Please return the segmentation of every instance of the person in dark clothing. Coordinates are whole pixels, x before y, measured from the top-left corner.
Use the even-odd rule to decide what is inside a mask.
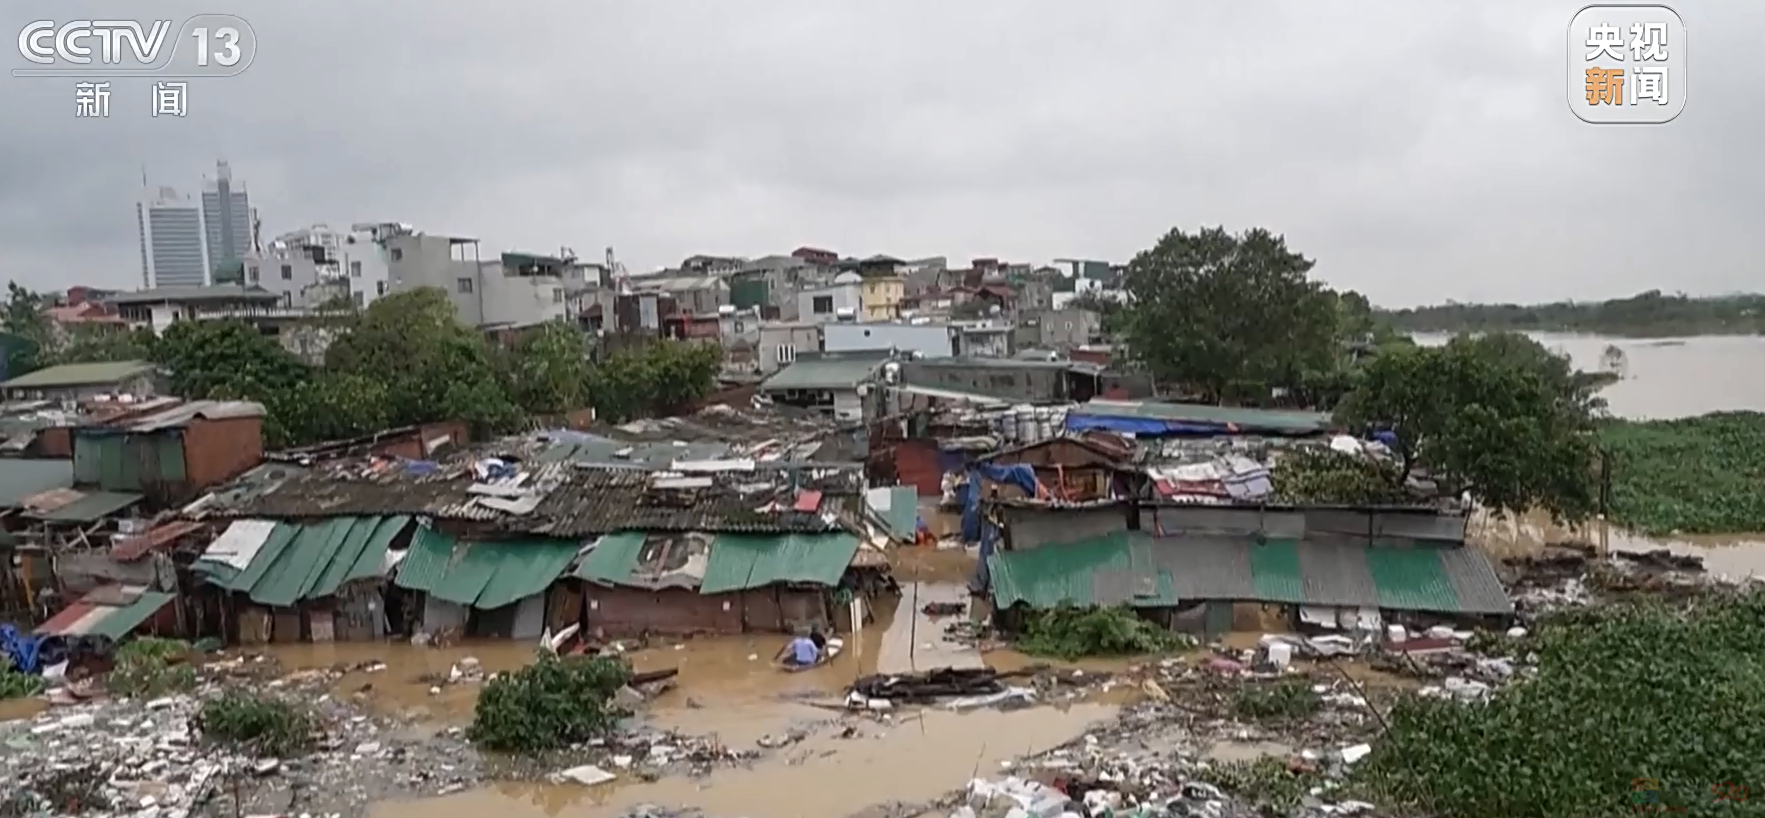
[[[826,645],[826,638],[821,632],[818,626],[812,626],[809,637],[816,647],[818,652],[825,653]]]

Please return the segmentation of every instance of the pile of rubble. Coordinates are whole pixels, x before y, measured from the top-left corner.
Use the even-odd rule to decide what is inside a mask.
[[[204,742],[191,729],[191,719],[205,699],[221,692],[212,684],[193,693],[150,700],[111,700],[45,711],[32,719],[0,723],[0,777],[8,782],[8,799],[48,814],[94,811],[126,812],[147,818],[180,818],[209,807],[221,813],[358,813],[375,800],[451,793],[478,783],[483,777],[478,755],[454,730],[425,734],[373,719],[317,691],[301,691],[326,729],[316,750],[298,758],[259,758]]]

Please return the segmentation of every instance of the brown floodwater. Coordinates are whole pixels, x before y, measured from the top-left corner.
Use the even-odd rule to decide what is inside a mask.
[[[1077,737],[1090,725],[1113,717],[1115,707],[1090,703],[1061,708],[953,713],[936,709],[898,716],[893,725],[866,724],[860,737],[843,739],[827,734],[814,736],[750,768],[723,769],[704,779],[671,778],[652,783],[612,783],[591,788],[571,785],[503,784],[447,797],[378,804],[370,813],[377,818],[469,818],[492,813],[504,816],[579,816],[583,818],[611,818],[630,806],[646,803],[675,808],[696,808],[717,816],[766,816],[770,818],[830,818],[846,815],[882,801],[924,801],[961,786],[976,773],[998,776],[1001,761],[1051,748]]]

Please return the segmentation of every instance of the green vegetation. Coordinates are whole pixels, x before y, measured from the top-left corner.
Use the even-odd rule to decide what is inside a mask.
[[[1219,764],[1202,774],[1222,789],[1258,806],[1264,815],[1290,815],[1297,809],[1313,788],[1330,785],[1330,780],[1314,770],[1292,768],[1285,757],[1264,756],[1256,760]]]
[[[1415,502],[1415,498],[1404,488],[1404,476],[1396,463],[1337,451],[1321,446],[1304,446],[1284,451],[1270,472],[1276,498],[1283,502],[1297,504],[1391,505]]]
[[[1604,407],[1594,380],[1574,371],[1566,358],[1553,354],[1526,336],[1510,333],[1457,337],[1443,346],[1394,349],[1367,363],[1356,387],[1337,408],[1338,420],[1351,430],[1386,424],[1395,432],[1402,475],[1424,466],[1449,496],[1467,491],[1483,507],[1517,514],[1540,508],[1563,522],[1585,519],[1595,511],[1596,418]]]
[[[107,688],[113,695],[135,698],[148,698],[192,689],[196,683],[196,669],[186,661],[190,646],[180,640],[144,637],[135,639],[120,647],[115,653],[115,666],[107,678]]]
[[[1655,603],[1581,610],[1544,621],[1527,639],[1539,662],[1538,673],[1497,692],[1489,702],[1474,705],[1416,697],[1400,701],[1389,714],[1390,728],[1353,774],[1382,806],[1413,808],[1416,813],[1453,818],[1578,818],[1632,811],[1634,781],[1657,780],[1660,802],[1649,810],[1691,815],[1758,815],[1765,811],[1756,797],[1749,803],[1716,800],[1732,786],[1758,788],[1765,775],[1765,671],[1765,591],[1746,595],[1707,595],[1680,611]]]
[[[320,728],[315,716],[299,704],[238,689],[231,689],[204,703],[191,722],[205,740],[234,747],[265,757],[285,757],[298,755],[312,748]]]
[[[1021,637],[1013,645],[1025,654],[1071,660],[1087,657],[1131,656],[1169,652],[1193,647],[1193,641],[1184,636],[1167,631],[1137,616],[1132,610],[1121,607],[1099,608],[1081,608],[1064,605],[1057,608],[1028,612]]]
[[[627,713],[612,703],[612,696],[630,680],[631,667],[618,657],[561,657],[542,650],[534,663],[512,673],[501,675],[489,681],[481,692],[467,737],[486,750],[529,754],[561,749],[607,735]]]
[[[1683,295],[1666,295],[1655,289],[1628,298],[1594,302],[1562,302],[1534,305],[1449,303],[1442,305],[1382,312],[1395,327],[1407,332],[1444,332],[1539,331],[1574,332],[1633,337],[1667,337],[1700,335],[1765,333],[1765,295],[1750,294],[1716,298],[1694,298]]]
[[[10,658],[0,653],[0,700],[31,697],[42,693],[44,689],[43,679],[39,676],[17,671]]]
[[[55,332],[43,310],[45,298],[11,283],[0,328],[22,340],[13,360],[12,376],[52,364],[150,358],[167,370],[172,393],[188,398],[244,399],[264,403],[266,446],[279,448],[360,436],[391,427],[460,419],[487,433],[517,429],[530,415],[555,415],[592,405],[613,422],[667,412],[689,404],[711,392],[722,360],[717,346],[663,342],[593,363],[584,333],[559,321],[528,330],[509,350],[455,320],[455,309],[442,290],[423,289],[380,298],[365,311],[342,314],[321,330],[334,333],[322,367],[309,366],[271,337],[240,321],[175,322],[157,338],[150,331],[120,332],[103,328]]]
[[[1233,700],[1234,711],[1241,717],[1259,721],[1283,721],[1304,718],[1317,712],[1322,707],[1322,698],[1309,683],[1301,680],[1287,680],[1270,684],[1245,686],[1238,689]]]
[[[1648,535],[1749,533],[1765,531],[1765,414],[1754,412],[1725,412],[1668,421],[1612,421],[1602,430],[1601,441],[1608,455],[1611,483],[1609,518],[1614,524]]]

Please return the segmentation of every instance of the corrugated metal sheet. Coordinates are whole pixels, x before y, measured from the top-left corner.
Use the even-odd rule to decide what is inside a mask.
[[[377,518],[350,518],[352,523],[341,545],[328,565],[304,596],[317,597],[334,595],[346,582],[382,576],[388,548],[397,535],[409,524],[410,518],[403,516]]]
[[[644,546],[647,534],[641,531],[623,531],[603,535],[581,561],[574,573],[578,579],[606,584],[620,584],[629,578],[636,569]]]
[[[1100,570],[1133,570],[1130,537],[1125,531],[1079,542],[1043,545],[1034,549],[997,552],[987,559],[995,608],[1002,609],[1021,602],[1036,608],[1047,608],[1065,604],[1084,606],[1095,604],[1096,582],[1093,574]]]
[[[146,621],[175,599],[175,594],[145,590],[134,602],[127,606],[104,608],[109,613],[101,619],[90,623],[82,622],[83,633],[117,639],[127,634]]]
[[[563,574],[578,552],[578,545],[572,541],[548,539],[527,539],[496,544],[503,552],[503,559],[492,578],[478,597],[476,607],[488,609],[501,607],[542,593]]]
[[[50,510],[38,513],[34,512],[26,515],[39,520],[59,522],[94,522],[136,504],[144,498],[142,494],[130,492],[95,491],[84,494],[78,498]]]
[[[72,603],[41,624],[35,629],[35,633],[42,634],[60,634],[66,632],[67,628],[90,614],[96,606],[82,601]]]
[[[1188,536],[1177,538],[1148,538],[1144,543],[1151,556],[1149,561],[1171,575],[1175,595],[1182,600],[1209,599],[1254,599],[1258,596],[1248,552],[1241,539],[1214,536]]]
[[[1375,597],[1382,608],[1427,611],[1457,611],[1459,603],[1436,550],[1424,548],[1371,548],[1364,552],[1368,572],[1373,581]]]
[[[1488,558],[1478,550],[1466,547],[1447,547],[1438,550],[1443,570],[1452,586],[1461,611],[1472,613],[1491,614],[1507,614],[1513,612],[1514,606]]]
[[[16,507],[24,499],[51,489],[70,487],[74,481],[74,466],[71,460],[8,459],[0,459],[0,507]]]
[[[248,591],[253,602],[274,607],[290,606],[304,598],[335,558],[354,522],[354,518],[337,518],[312,525],[284,525],[294,531],[290,543],[280,551],[273,563]]]
[[[301,600],[332,595],[346,582],[376,576],[382,572],[389,544],[410,521],[406,516],[383,517],[341,517],[306,525],[260,521],[237,521],[198,559],[197,568],[207,573],[210,582],[232,590],[247,593],[255,603],[272,606],[290,606]],[[242,570],[237,567],[242,560],[247,564]]]
[[[200,557],[199,561],[220,563],[241,571],[246,569],[277,527],[275,521],[257,520],[240,520],[231,523],[225,531],[213,540]]]
[[[500,564],[502,557],[496,543],[466,543],[464,554],[449,569],[444,577],[429,590],[429,594],[433,597],[463,605],[473,605],[488,585]]]
[[[1297,542],[1289,540],[1278,540],[1259,544],[1246,542],[1240,546],[1246,549],[1257,600],[1297,604],[1306,601],[1304,577],[1301,568]]]
[[[1374,573],[1369,570],[1369,547],[1354,542],[1309,540],[1296,545],[1304,587],[1303,600],[1306,604],[1345,607],[1377,606],[1404,610],[1415,609],[1409,605],[1385,605]],[[1440,610],[1453,610],[1449,607]]]
[[[444,578],[454,563],[456,546],[454,539],[430,527],[424,526],[417,529],[413,536],[411,546],[399,566],[393,583],[399,587],[419,591],[428,591]]]
[[[762,587],[780,582],[837,585],[860,547],[857,538],[849,533],[827,534],[753,535],[721,534],[715,539],[700,587],[701,595]]]

